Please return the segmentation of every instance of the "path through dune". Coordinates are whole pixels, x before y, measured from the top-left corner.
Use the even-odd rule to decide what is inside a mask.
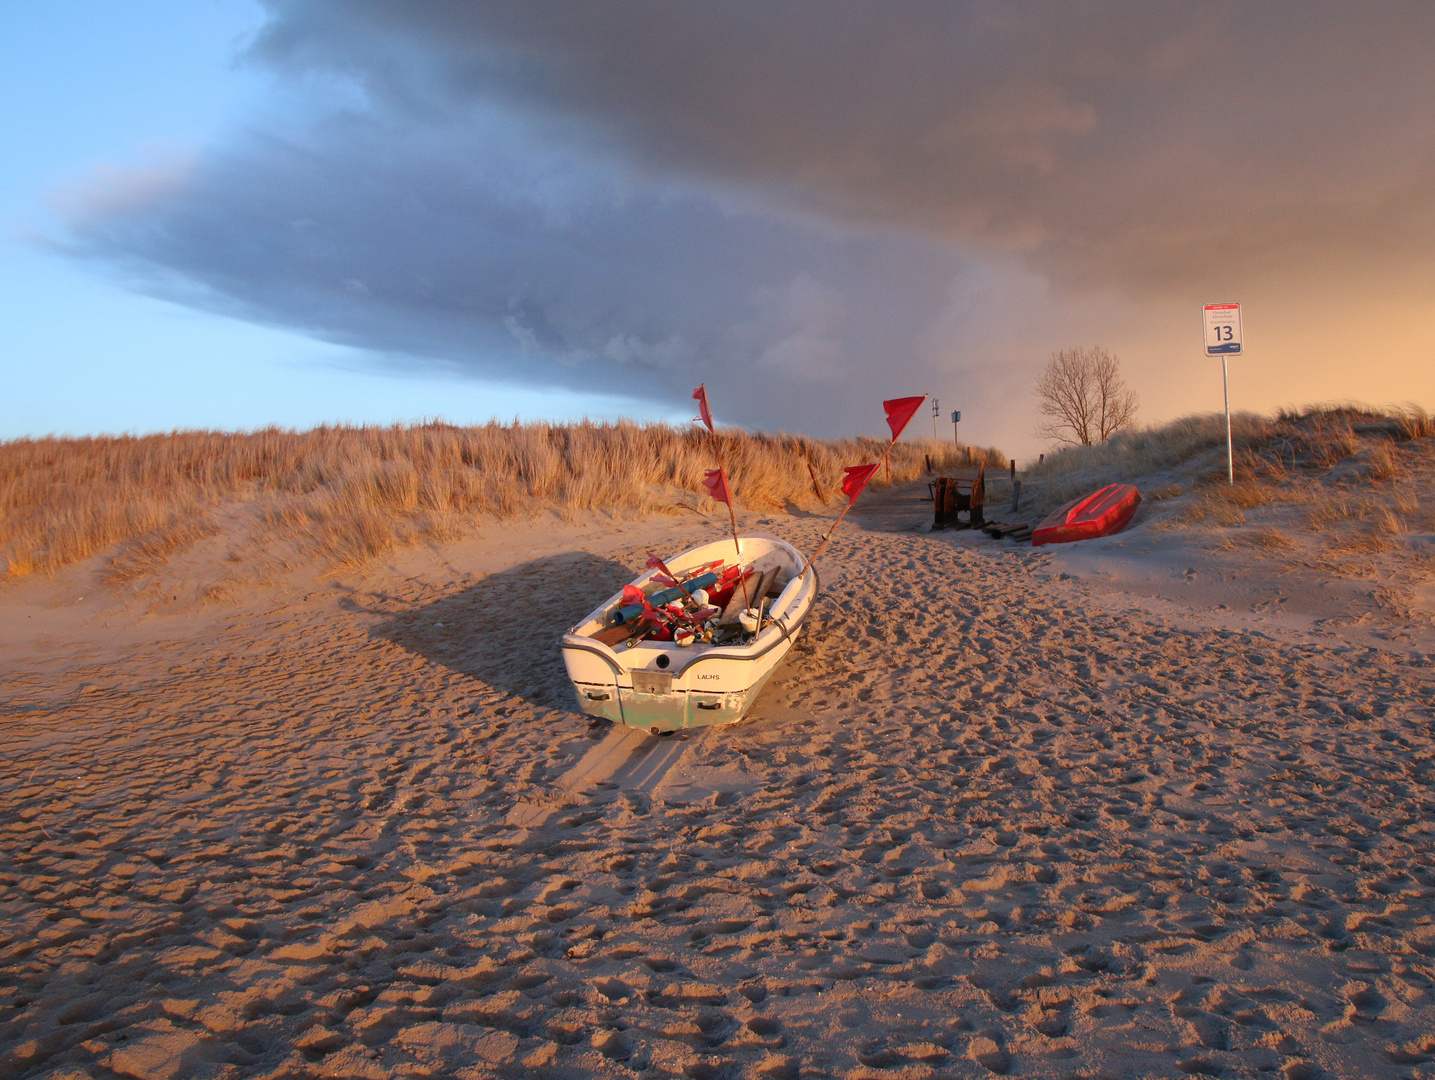
[[[1102,600],[1099,585],[1053,573],[1048,554],[971,536],[871,529],[838,534],[813,620],[747,723],[664,740],[592,728],[571,709],[555,638],[643,561],[635,537],[563,538],[487,577],[454,573],[456,555],[340,590],[215,619],[208,634],[36,664],[14,649],[4,658],[0,801],[0,1050],[6,1075],[173,1077],[611,1076],[766,1077],[1425,1075],[1435,1054],[1435,750],[1429,653],[1196,624]],[[773,527],[809,550],[825,521],[791,518]]]

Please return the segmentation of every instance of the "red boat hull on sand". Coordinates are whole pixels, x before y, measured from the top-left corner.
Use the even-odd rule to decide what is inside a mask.
[[[1130,521],[1141,501],[1139,491],[1130,484],[1113,484],[1066,504],[1050,514],[1032,534],[1032,545],[1037,546],[1107,536],[1122,531]]]

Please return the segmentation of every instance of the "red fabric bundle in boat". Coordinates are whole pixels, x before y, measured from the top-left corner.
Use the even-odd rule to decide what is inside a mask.
[[[734,566],[728,568],[724,573],[718,584],[708,591],[708,603],[720,609],[725,609],[739,585],[739,577],[740,567]],[[751,576],[753,571],[749,570],[747,576]]]

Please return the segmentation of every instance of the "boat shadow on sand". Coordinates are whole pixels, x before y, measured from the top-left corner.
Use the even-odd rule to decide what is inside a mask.
[[[376,634],[429,661],[520,698],[536,706],[579,713],[557,642],[564,631],[584,618],[600,600],[619,590],[638,571],[621,563],[585,552],[572,552],[533,560],[491,575],[465,589],[398,614],[387,613]]]

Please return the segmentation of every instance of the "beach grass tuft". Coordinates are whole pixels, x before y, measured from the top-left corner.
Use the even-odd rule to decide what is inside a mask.
[[[249,533],[258,543],[287,542],[304,555],[334,566],[350,566],[405,545],[454,538],[484,523],[516,520],[550,510],[568,519],[596,511],[636,517],[655,513],[718,512],[700,484],[714,462],[712,438],[706,431],[655,423],[524,423],[459,426],[439,422],[391,427],[326,426],[304,431],[271,429],[237,433],[187,431],[145,436],[22,439],[0,443],[0,564],[9,578],[54,570],[100,553],[111,553],[105,576],[115,584],[141,576],[219,530],[214,514],[222,509],[246,511]],[[878,459],[886,443],[868,438],[825,440],[723,429],[718,434],[733,494],[742,510],[769,511],[819,506],[815,477],[824,497],[835,497],[845,466]],[[909,481],[924,473],[928,459],[938,470],[1006,463],[999,451],[928,440],[899,442],[890,460],[890,483]]]
[[[1024,496],[1035,519],[1079,495],[1113,482],[1135,483],[1146,501],[1143,518],[1156,531],[1180,529],[1209,533],[1217,548],[1266,555],[1274,561],[1309,556],[1334,575],[1349,577],[1379,576],[1371,557],[1402,552],[1413,564],[1429,561],[1422,537],[1435,529],[1435,420],[1417,405],[1378,409],[1348,402],[1285,409],[1272,416],[1239,413],[1231,418],[1235,482],[1228,482],[1224,415],[1191,416],[1156,427],[1122,432],[1100,446],[1061,449],[1022,474]]]

